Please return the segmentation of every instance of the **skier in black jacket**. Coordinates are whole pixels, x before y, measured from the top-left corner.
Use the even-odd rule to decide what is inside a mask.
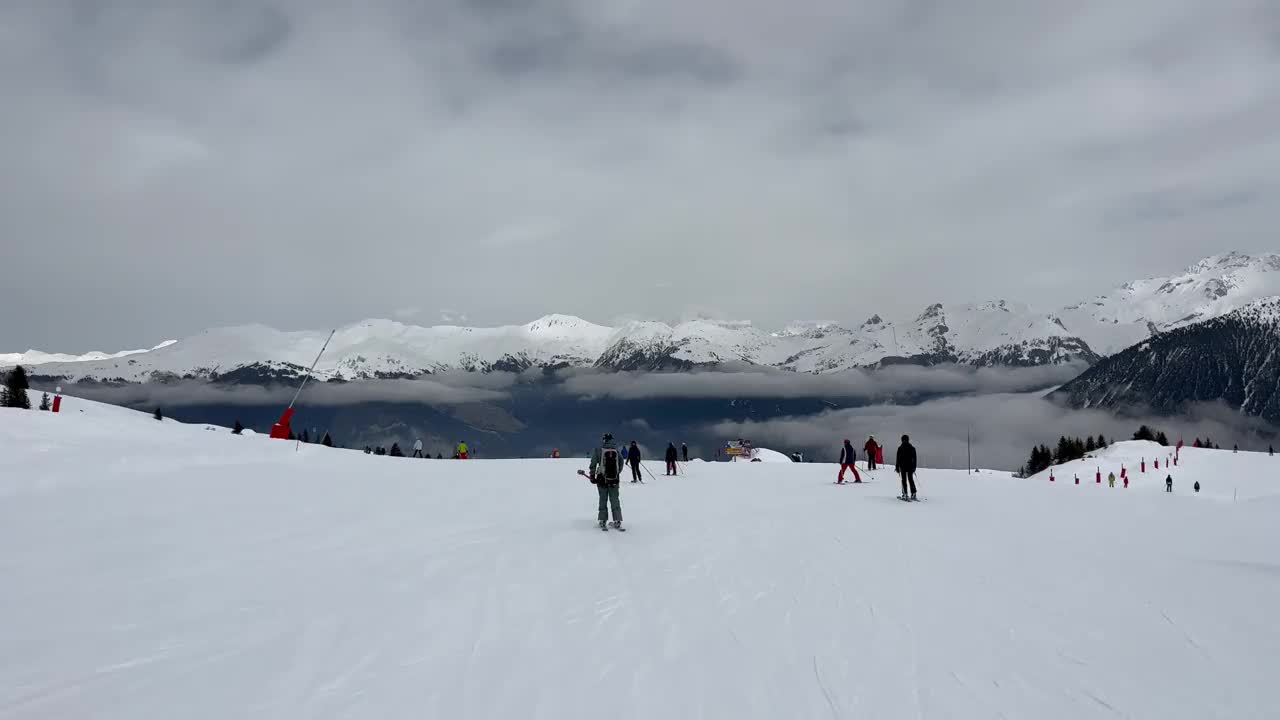
[[[895,466],[895,471],[901,475],[902,491],[901,500],[917,500],[917,490],[914,477],[917,467],[917,454],[916,450],[909,440],[909,435],[903,435],[901,444],[897,451]]]
[[[677,465],[678,455],[677,450],[673,443],[669,443],[668,447],[665,454],[666,468],[666,475],[674,475],[678,474]]]
[[[632,483],[643,482],[641,472],[641,453],[636,441],[632,440],[626,451],[626,462],[630,465],[633,477]]]
[[[681,448],[682,461],[688,463],[689,459],[689,453],[687,445],[688,444],[682,443]]]

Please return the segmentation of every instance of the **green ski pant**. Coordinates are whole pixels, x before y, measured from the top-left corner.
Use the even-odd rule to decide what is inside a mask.
[[[613,521],[619,523],[622,521],[619,488],[617,484],[610,485],[598,484],[597,487],[599,496],[598,515],[598,523],[605,523],[608,518],[607,508],[611,505]]]

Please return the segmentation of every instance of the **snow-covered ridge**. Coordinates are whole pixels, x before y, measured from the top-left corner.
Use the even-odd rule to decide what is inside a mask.
[[[99,351],[91,351],[80,355],[61,353],[52,353],[31,349],[21,353],[0,353],[0,367],[18,365],[34,365],[48,363],[67,363],[106,360],[144,353],[163,348],[173,344],[177,340],[167,340],[151,348],[128,350],[121,351],[114,353],[106,353]]]
[[[1270,253],[1252,256],[1236,252],[1229,252],[1204,258],[1174,276],[1150,278],[1124,284],[1110,293],[1062,309],[1059,314],[1066,327],[1083,339],[1100,355],[1111,355],[1156,333],[1222,316],[1261,298],[1280,296],[1280,254]]]
[[[596,367],[619,370],[674,370],[700,366],[742,364],[774,367],[798,372],[823,373],[890,364],[962,363],[981,366],[1022,366],[1095,361],[1158,333],[1228,314],[1262,298],[1280,296],[1280,254],[1252,256],[1232,252],[1203,259],[1176,275],[1129,282],[1104,295],[1049,313],[1024,304],[1001,299],[970,304],[931,304],[910,320],[894,322],[873,314],[854,330],[832,322],[798,322],[772,333],[748,323],[698,319],[673,325],[643,320],[612,328],[567,315],[548,315],[527,324],[485,328],[453,326],[422,327],[373,318],[340,328],[318,368],[319,376],[345,379],[416,375],[453,369],[481,371],[555,367]],[[238,381],[295,375],[312,361],[327,331],[282,332],[259,324],[215,329],[147,351],[130,351],[113,355],[49,356],[34,352],[0,356],[0,365],[27,364],[40,375],[133,382],[189,377],[214,378],[239,373]]]

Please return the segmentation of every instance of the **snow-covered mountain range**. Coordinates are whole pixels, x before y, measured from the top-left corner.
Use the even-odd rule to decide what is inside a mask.
[[[634,322],[615,328],[564,315],[549,315],[526,325],[480,328],[452,326],[419,327],[386,320],[367,320],[338,329],[317,370],[319,377],[349,379],[411,376],[454,369],[481,371],[592,366],[617,370],[667,370],[730,364],[769,366],[799,372],[820,373],[904,363],[929,365],[950,362],[982,366],[1024,366],[1095,361],[1159,333],[1225,315],[1260,298],[1280,296],[1280,254],[1250,256],[1232,252],[1203,259],[1176,276],[1130,282],[1107,294],[1048,313],[1005,300],[963,305],[932,304],[906,322],[890,322],[875,314],[854,329],[830,323],[799,323],[772,333],[749,323],[697,320],[671,325],[659,322]],[[182,378],[204,378],[232,382],[294,377],[310,365],[328,333],[324,331],[285,332],[258,325],[214,329],[146,351],[132,351],[114,356],[45,357],[30,351],[20,357],[0,355],[0,364],[26,363],[36,375],[78,380],[141,382]]]
[[[1256,300],[1280,295],[1280,254],[1270,253],[1252,256],[1235,251],[1202,259],[1179,274],[1169,277],[1159,277],[1127,283],[1107,294],[1062,309],[1057,314],[1064,324],[1078,334],[1100,355],[1110,355],[1158,333],[1223,316]]]
[[[1231,408],[1274,422],[1280,422],[1280,333],[1280,298],[1260,299],[1225,315],[1172,330],[1146,340],[1104,359],[1054,393],[1054,397],[1076,408],[1097,407],[1109,408],[1144,407],[1163,414],[1175,414],[1191,403],[1221,401]]]
[[[0,353],[0,367],[19,365],[29,366],[50,363],[67,363],[114,359],[122,357],[144,353],[163,348],[175,343],[175,340],[167,340],[151,348],[120,351],[115,353],[107,353],[99,351],[91,351],[87,353],[76,355],[61,353],[50,353],[32,349],[21,353]]]

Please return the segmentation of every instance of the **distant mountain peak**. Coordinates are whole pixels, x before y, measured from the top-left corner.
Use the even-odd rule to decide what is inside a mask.
[[[1280,254],[1272,253],[1264,253],[1256,256],[1234,250],[1209,256],[1202,259],[1186,269],[1185,274],[1194,275],[1209,273],[1219,273],[1224,271],[1256,268],[1263,272],[1280,270]]]
[[[917,322],[924,321],[940,317],[944,314],[944,306],[940,303],[934,303],[925,308],[925,310],[916,318]]]

